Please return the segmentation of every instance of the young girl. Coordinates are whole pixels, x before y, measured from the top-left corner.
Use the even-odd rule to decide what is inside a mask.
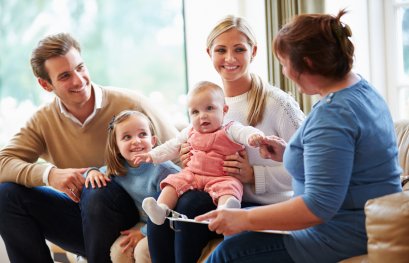
[[[172,174],[180,171],[180,168],[170,161],[165,162],[155,165],[149,163],[133,164],[132,160],[134,159],[136,154],[145,153],[149,152],[156,145],[157,141],[152,124],[148,117],[139,111],[125,110],[118,115],[113,117],[108,128],[108,136],[105,154],[106,166],[99,168],[90,168],[86,174],[86,179],[85,184],[87,188],[90,184],[93,188],[98,184],[98,187],[105,186],[107,182],[113,180],[124,188],[133,199],[140,215],[140,221],[146,224],[147,218],[142,209],[142,200],[147,197],[155,195],[159,190],[159,184],[168,174]],[[140,229],[134,228],[121,232],[121,237],[123,240],[119,243],[123,248],[121,252],[126,254],[131,257],[132,252],[136,245],[146,234],[146,228],[145,226]],[[116,262],[121,253],[111,250],[111,258],[113,262]]]
[[[244,148],[243,144],[252,147],[256,147],[263,136],[262,132],[250,126],[244,126],[237,122],[233,122],[223,125],[224,115],[228,112],[228,107],[225,103],[223,89],[214,83],[204,81],[198,83],[188,96],[188,110],[192,125],[184,129],[177,138],[171,140],[149,152],[138,154],[134,162],[139,163],[143,161],[158,163],[171,159],[178,155],[181,144],[187,142],[192,146],[192,156],[186,167],[182,172],[170,175],[161,184],[162,191],[157,201],[151,197],[146,198],[141,205],[153,223],[159,225],[163,224],[171,209],[175,207],[179,197],[187,191],[195,189],[207,191],[219,208],[240,208],[243,191],[243,185],[238,179],[232,176],[226,176],[223,170],[224,157],[236,153]]]

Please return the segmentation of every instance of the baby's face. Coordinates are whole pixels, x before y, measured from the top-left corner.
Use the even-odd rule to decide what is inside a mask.
[[[224,115],[227,111],[227,106],[224,102],[224,98],[219,96],[217,93],[213,92],[206,91],[202,91],[193,95],[193,96],[189,98],[188,106],[190,118],[194,129],[201,133],[210,133],[218,130],[222,126],[223,122]]]

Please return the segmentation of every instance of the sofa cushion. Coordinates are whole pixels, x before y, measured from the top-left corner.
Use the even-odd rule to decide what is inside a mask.
[[[369,200],[367,202],[365,206],[366,222],[366,227],[368,238],[368,256],[369,262],[408,262],[409,248],[409,191],[405,191]]]

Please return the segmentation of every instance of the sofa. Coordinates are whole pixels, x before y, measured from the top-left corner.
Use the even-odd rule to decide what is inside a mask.
[[[395,121],[395,129],[397,138],[399,162],[403,170],[401,177],[404,191],[397,193],[373,199],[367,201],[365,206],[366,220],[366,224],[368,239],[368,253],[341,261],[341,263],[394,262],[392,263],[405,262],[409,262],[408,256],[409,254],[409,120]],[[201,257],[198,262],[204,262],[211,252],[218,244],[223,239],[214,239],[204,249]],[[71,262],[74,262],[70,253],[66,253]],[[124,259],[119,262],[130,262]],[[61,253],[63,251],[57,250]]]

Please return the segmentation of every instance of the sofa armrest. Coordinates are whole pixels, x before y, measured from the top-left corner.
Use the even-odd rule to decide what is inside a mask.
[[[407,258],[409,254],[409,191],[405,191],[369,200],[367,202],[365,206],[366,222],[366,227],[368,239],[368,258],[369,262],[407,262]]]

